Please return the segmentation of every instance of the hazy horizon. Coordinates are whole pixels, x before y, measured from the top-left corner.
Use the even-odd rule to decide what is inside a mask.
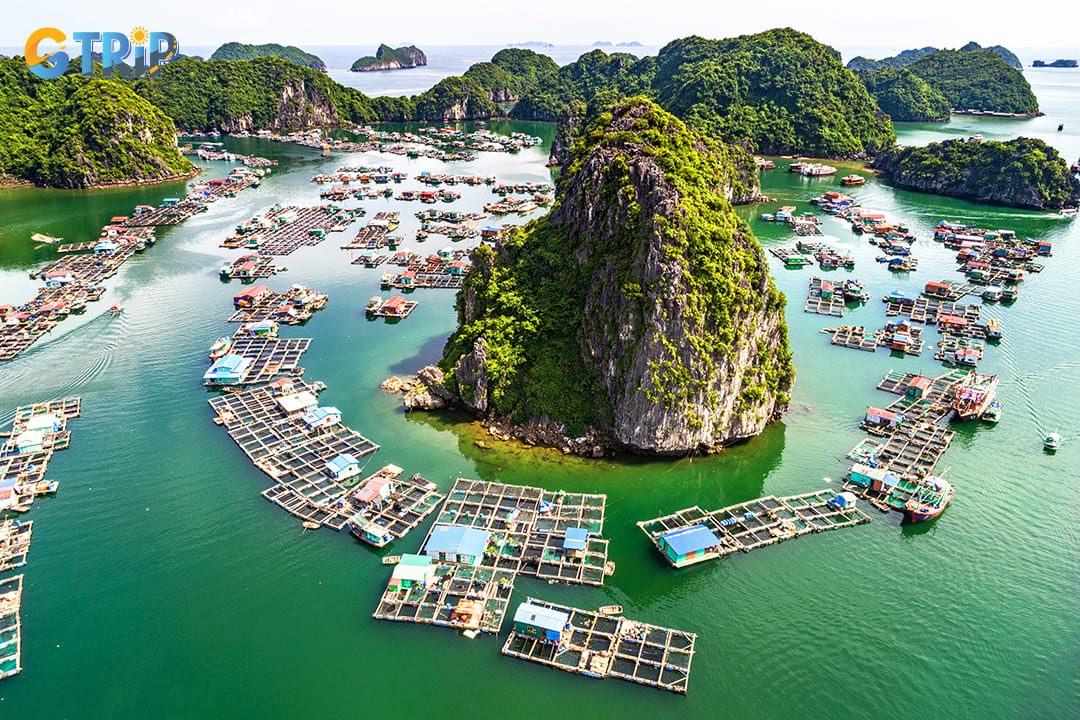
[[[1074,4],[1056,0],[1041,5],[1038,15],[1009,17],[1007,23],[984,6],[965,3],[947,5],[927,0],[912,0],[902,6],[903,14],[859,12],[857,6],[849,12],[830,14],[809,3],[778,0],[764,8],[707,6],[684,0],[663,3],[663,13],[647,14],[608,0],[587,3],[549,2],[534,17],[491,0],[462,4],[415,0],[404,15],[397,4],[345,8],[330,0],[307,0],[302,10],[278,0],[238,0],[216,7],[214,14],[198,15],[174,6],[145,6],[132,11],[120,0],[102,0],[93,4],[62,0],[46,7],[15,5],[6,9],[6,21],[0,35],[0,48],[21,48],[32,31],[41,27],[57,27],[69,36],[76,31],[129,31],[136,26],[173,33],[183,47],[215,47],[229,41],[320,47],[350,47],[373,53],[379,43],[431,45],[509,45],[535,41],[586,47],[598,41],[635,42],[659,47],[674,39],[694,34],[717,39],[759,32],[777,27],[792,27],[834,47],[910,48],[928,46],[956,48],[973,39],[983,45],[1004,45],[1008,47],[1072,49],[1080,55],[1072,22],[1047,23],[1047,17],[1072,17]]]

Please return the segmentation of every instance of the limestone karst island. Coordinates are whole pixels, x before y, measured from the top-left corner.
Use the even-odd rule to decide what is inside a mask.
[[[1071,5],[1008,13],[968,5],[895,9],[887,21],[783,0],[762,11],[687,3],[635,9],[603,0],[535,6],[305,5],[240,0],[209,13],[164,6],[140,19],[118,0],[101,0],[90,14],[68,3],[9,8],[0,37],[0,717],[21,718],[433,717],[625,718],[1071,718],[1079,705],[1076,517],[1080,337],[1070,325],[1080,310],[1073,270],[1080,262],[1080,88]]]

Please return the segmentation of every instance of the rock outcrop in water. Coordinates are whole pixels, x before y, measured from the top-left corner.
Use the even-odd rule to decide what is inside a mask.
[[[350,69],[354,72],[363,72],[413,68],[427,65],[426,55],[418,48],[414,46],[407,46],[396,49],[382,43],[378,48],[375,56],[366,56],[355,60]]]
[[[615,449],[654,454],[708,452],[757,433],[786,407],[794,375],[784,317],[784,298],[771,283],[762,250],[746,225],[732,212],[727,199],[753,196],[758,178],[749,155],[740,148],[723,146],[694,135],[678,120],[642,97],[619,103],[580,132],[562,174],[553,211],[492,248],[480,247],[473,252],[474,269],[457,299],[459,327],[448,340],[440,366],[444,379],[425,369],[429,391],[480,416],[501,433],[591,456]]]
[[[882,171],[896,187],[997,205],[1037,210],[1075,207],[1080,201],[1080,181],[1070,173],[1065,161],[1054,148],[1037,139],[1019,138],[1007,142],[950,140],[921,147],[895,147],[875,157],[872,167]]]

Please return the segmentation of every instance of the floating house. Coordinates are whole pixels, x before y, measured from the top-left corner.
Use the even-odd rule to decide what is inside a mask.
[[[304,415],[302,419],[306,427],[311,430],[325,429],[341,422],[341,411],[333,407],[318,407]]]
[[[379,503],[389,497],[394,491],[394,479],[385,475],[376,475],[364,481],[360,488],[354,493],[354,497],[357,502],[363,505],[369,505]]]
[[[365,520],[359,517],[350,523],[350,532],[358,538],[370,544],[380,547],[384,546],[392,541],[394,537],[387,528],[377,522]]]
[[[712,531],[703,525],[697,525],[672,531],[660,536],[658,542],[661,549],[676,568],[702,561],[709,557],[709,552],[720,545],[720,541]]]
[[[56,432],[61,429],[62,424],[61,420],[55,413],[42,413],[30,417],[25,424],[25,429],[47,432]]]
[[[933,381],[929,378],[921,376],[914,376],[908,383],[905,391],[905,395],[912,398],[922,398],[928,393]]]
[[[295,392],[295,383],[293,378],[285,377],[274,380],[268,385],[275,396],[290,394]]]
[[[430,558],[425,556],[409,554],[404,554],[394,568],[387,588],[392,591],[403,590],[423,590],[434,583],[436,579],[436,572],[437,566],[432,563]]]
[[[93,252],[95,255],[110,254],[116,251],[117,247],[116,243],[107,239],[106,240],[102,240],[93,246]]]
[[[259,284],[245,288],[233,296],[234,307],[243,308],[251,307],[257,304],[272,292],[267,286]]]
[[[961,333],[966,330],[969,321],[963,316],[943,314],[938,317],[939,329],[943,331],[951,331]]]
[[[244,377],[253,362],[248,358],[234,354],[228,354],[216,360],[203,376],[204,384],[209,385],[237,385],[242,383]]]
[[[566,555],[571,558],[580,558],[584,557],[589,533],[585,528],[571,527],[565,531],[563,543],[563,550]]]
[[[880,492],[889,492],[898,485],[899,479],[896,475],[881,468],[877,468],[856,462],[851,468],[849,476],[849,482]]]
[[[54,271],[45,273],[43,277],[46,288],[57,288],[66,286],[75,282],[74,276],[69,271]]]
[[[901,427],[904,419],[903,415],[898,413],[874,407],[869,407],[866,412],[863,422],[864,426],[871,429],[883,429],[894,430]]]
[[[339,482],[359,474],[361,469],[359,462],[354,456],[348,453],[342,453],[326,463],[326,472],[330,477]]]
[[[433,528],[423,550],[424,554],[438,561],[476,566],[480,564],[490,536],[490,532],[464,526],[437,524]]]
[[[277,395],[276,402],[280,410],[287,416],[292,416],[309,413],[318,406],[318,400],[311,392],[305,391],[286,394]]]
[[[15,489],[16,482],[15,478],[0,480],[0,511],[6,510],[19,503],[20,498]]]
[[[841,510],[847,510],[855,507],[857,499],[854,493],[844,491],[840,493],[834,498],[827,502],[834,507]]]
[[[556,644],[560,643],[569,623],[569,613],[525,602],[519,605],[514,617],[514,632],[536,638],[541,641]]]
[[[15,437],[15,445],[19,453],[25,454],[42,452],[44,450],[45,434],[42,430],[25,430]]]

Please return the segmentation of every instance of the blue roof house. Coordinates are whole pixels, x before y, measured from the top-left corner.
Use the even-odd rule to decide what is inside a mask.
[[[438,561],[479,566],[490,536],[489,532],[466,526],[437,524],[433,528],[422,553]]]
[[[326,462],[326,470],[329,476],[337,481],[341,481],[359,474],[360,470],[359,460],[349,453],[343,453]]]
[[[671,531],[660,536],[658,540],[661,549],[669,561],[676,567],[681,567],[699,562],[716,556],[715,548],[720,545],[720,541],[710,529],[702,525],[696,525],[687,528]]]
[[[204,385],[240,385],[251,364],[251,360],[242,356],[234,354],[228,354],[218,359],[204,374]]]
[[[302,419],[308,429],[313,430],[326,428],[341,422],[341,411],[334,407],[318,407],[304,415]]]
[[[514,617],[514,632],[541,640],[541,641],[558,644],[569,623],[569,615],[565,612],[525,602],[519,605]]]
[[[563,543],[563,549],[568,557],[579,558],[584,557],[589,533],[586,529],[582,528],[572,527],[565,531]]]

